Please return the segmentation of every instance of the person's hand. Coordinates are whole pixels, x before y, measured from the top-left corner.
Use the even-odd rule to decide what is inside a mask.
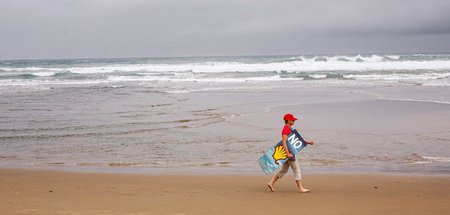
[[[314,141],[308,141],[307,143],[311,145],[314,145]]]
[[[295,160],[295,156],[293,154],[289,153],[288,154],[288,160],[292,161]]]

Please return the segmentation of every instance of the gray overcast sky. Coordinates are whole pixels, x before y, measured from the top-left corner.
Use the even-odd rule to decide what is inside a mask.
[[[0,59],[88,58],[97,57],[144,57],[167,56],[254,55],[298,54],[389,53],[424,52],[450,52],[450,0],[331,0],[327,1],[315,0],[306,1],[300,0],[140,0],[0,0]]]

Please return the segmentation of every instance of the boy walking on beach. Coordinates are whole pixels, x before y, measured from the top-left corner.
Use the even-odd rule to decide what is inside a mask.
[[[285,125],[282,130],[282,142],[284,150],[288,153],[288,161],[284,163],[280,170],[275,174],[271,180],[267,185],[269,187],[270,191],[275,192],[274,186],[276,181],[282,177],[286,174],[290,166],[294,173],[294,179],[295,179],[298,191],[302,193],[306,193],[310,191],[304,188],[301,183],[301,172],[300,168],[299,163],[295,155],[291,154],[287,146],[287,140],[289,135],[292,131],[292,127],[297,119],[293,115],[288,113],[289,114],[285,114],[283,118],[285,122]],[[308,144],[312,145],[315,143],[312,141],[304,141]]]

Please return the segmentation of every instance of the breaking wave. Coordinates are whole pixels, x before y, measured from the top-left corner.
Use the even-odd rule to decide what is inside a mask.
[[[356,81],[360,83],[371,83],[375,81],[389,83],[406,83],[430,86],[450,86],[450,55],[408,54],[406,55],[332,55],[302,56],[231,57],[164,58],[120,59],[55,60],[9,61],[0,61],[0,86],[48,85],[53,84],[84,84],[118,82],[221,82],[260,82],[290,80],[304,81],[325,80],[337,80],[344,84],[348,81]]]

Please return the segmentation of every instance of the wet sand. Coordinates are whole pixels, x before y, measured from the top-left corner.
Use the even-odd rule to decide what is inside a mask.
[[[450,90],[446,88],[432,88],[417,86],[361,86],[357,87],[299,83],[294,81],[287,84],[290,88],[281,87],[281,83],[266,83],[268,88],[262,88],[259,82],[245,83],[245,89],[237,88],[237,84],[224,84],[224,90],[205,90],[186,93],[163,93],[169,86],[164,85],[151,88],[130,83],[122,87],[87,87],[57,88],[52,90],[0,95],[1,106],[5,111],[0,111],[0,167],[87,169],[105,169],[118,173],[132,171],[152,172],[152,169],[182,168],[191,171],[199,168],[210,167],[222,172],[221,167],[237,171],[260,173],[260,169],[256,161],[264,151],[280,139],[280,130],[283,126],[282,115],[292,113],[299,119],[294,126],[307,139],[313,140],[317,143],[301,153],[301,166],[312,169],[355,169],[365,171],[389,171],[428,174],[450,174],[450,137]],[[181,85],[188,90],[193,82]]]
[[[449,214],[450,207],[450,176],[427,176],[372,174],[303,174],[304,186],[312,190],[306,194],[296,193],[293,178],[289,174],[277,184],[275,193],[270,192],[266,185],[270,178],[264,175],[197,175],[193,174],[177,175],[147,175],[77,173],[41,170],[12,169],[0,169],[0,214],[284,214],[288,213],[293,214]]]

